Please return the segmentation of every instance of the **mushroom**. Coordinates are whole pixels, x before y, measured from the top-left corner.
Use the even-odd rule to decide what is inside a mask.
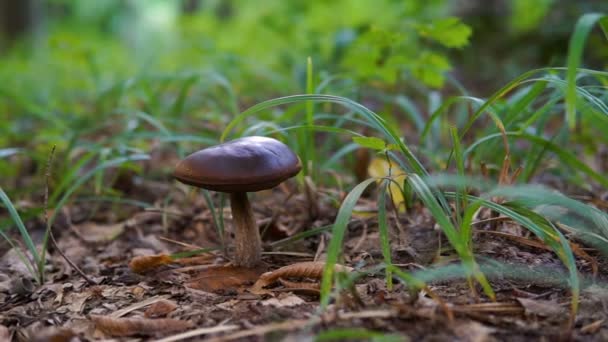
[[[229,193],[233,220],[235,227],[235,252],[234,261],[237,266],[252,267],[259,263],[261,256],[261,239],[246,192],[254,192],[272,188],[297,174],[301,169],[300,159],[289,147],[277,140],[266,137],[253,136],[238,139],[197,151],[179,162],[175,168],[173,175],[177,180],[183,183],[210,190]]]

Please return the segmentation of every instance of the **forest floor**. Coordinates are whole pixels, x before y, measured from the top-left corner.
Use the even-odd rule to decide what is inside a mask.
[[[551,340],[608,341],[608,288],[598,285],[607,283],[608,261],[592,249],[579,245],[575,248],[578,269],[583,280],[579,311],[574,322],[570,322],[571,293],[564,281],[566,270],[556,255],[515,223],[490,215],[475,225],[474,243],[477,260],[491,259],[520,268],[514,277],[498,273],[489,277],[497,298],[491,302],[478,287],[471,288],[463,276],[429,282],[427,288],[414,292],[396,279],[392,289],[388,290],[385,273],[374,268],[382,261],[373,191],[358,202],[346,234],[342,260],[348,271],[368,271],[335,295],[325,310],[321,311],[318,284],[330,235],[327,230],[301,239],[289,239],[304,231],[333,224],[338,210],[336,199],[346,195],[334,189],[318,189],[308,197],[298,190],[293,179],[272,190],[253,194],[253,209],[266,246],[262,265],[254,270],[231,266],[223,251],[215,250],[185,258],[169,260],[163,255],[222,244],[210,211],[200,193],[180,184],[147,181],[130,174],[119,178],[112,186],[129,198],[157,203],[159,208],[144,210],[135,206],[97,202],[76,202],[62,210],[52,228],[57,244],[50,246],[44,286],[34,285],[29,272],[5,242],[0,245],[0,341],[67,341],[104,339],[173,341],[182,339],[223,341],[236,340],[315,340],[476,341],[546,341]],[[457,264],[459,260],[425,208],[416,205],[403,213],[388,212],[393,264],[412,273],[439,265]],[[27,223],[35,241],[41,243],[45,225],[41,218]],[[223,213],[226,224],[225,243],[231,256],[231,216],[227,205]],[[592,193],[577,193],[581,197],[606,211],[607,203]],[[288,265],[293,266],[275,277],[259,276]],[[259,279],[266,279],[265,286],[253,286]],[[162,206],[169,197],[171,206]]]

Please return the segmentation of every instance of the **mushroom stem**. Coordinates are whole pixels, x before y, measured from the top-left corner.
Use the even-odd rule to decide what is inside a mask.
[[[258,264],[261,258],[261,240],[259,230],[255,222],[252,210],[246,192],[230,193],[230,199],[232,214],[235,230],[235,254],[234,261],[237,266],[248,267],[252,267]]]

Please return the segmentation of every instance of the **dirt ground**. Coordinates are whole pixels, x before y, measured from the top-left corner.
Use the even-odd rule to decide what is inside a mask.
[[[244,269],[232,266],[221,250],[215,250],[186,258],[169,260],[162,255],[222,244],[203,196],[189,187],[166,182],[134,181],[134,174],[114,184],[126,197],[154,202],[158,207],[146,210],[125,204],[94,202],[76,202],[62,210],[53,226],[57,246],[50,245],[44,286],[36,286],[13,249],[4,241],[0,244],[0,341],[82,341],[104,339],[123,341],[154,340],[170,341],[183,339],[220,341],[241,340],[312,341],[316,336],[328,340],[465,341],[608,341],[608,262],[592,249],[584,248],[577,256],[577,267],[584,281],[579,311],[569,332],[571,294],[563,280],[564,268],[558,258],[538,241],[510,221],[493,220],[477,225],[474,240],[477,260],[492,259],[519,268],[512,277],[505,273],[488,274],[497,298],[491,302],[479,287],[471,289],[462,277],[430,281],[426,289],[413,291],[396,279],[392,290],[387,290],[385,273],[374,269],[382,260],[373,194],[360,200],[345,237],[343,265],[368,274],[359,277],[352,286],[341,289],[325,310],[319,310],[319,276],[330,235],[327,231],[290,242],[289,238],[307,230],[332,224],[337,213],[338,202],[345,194],[333,189],[316,189],[312,203],[291,181],[272,190],[254,194],[253,208],[265,244],[264,263],[257,269]],[[457,263],[457,258],[424,208],[416,206],[398,215],[393,211],[389,214],[393,263],[404,270],[414,272]],[[45,225],[42,218],[26,222],[36,241],[41,243]],[[226,227],[223,239],[231,256],[231,220],[229,206],[223,211]],[[253,286],[261,279],[272,278],[262,274],[291,264],[291,268],[261,286]]]

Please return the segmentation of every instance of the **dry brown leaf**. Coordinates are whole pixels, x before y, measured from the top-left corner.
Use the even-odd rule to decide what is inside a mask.
[[[69,311],[77,313],[81,313],[83,311],[86,301],[94,295],[93,290],[89,289],[85,289],[81,292],[73,292],[68,294],[65,298],[65,302],[68,303],[66,307]]]
[[[167,318],[159,319],[137,318],[115,318],[107,316],[91,315],[91,319],[95,324],[97,328],[106,334],[113,336],[148,335],[163,332],[172,332],[184,330],[192,327],[194,325],[190,322],[176,319]]]
[[[586,334],[595,334],[602,326],[605,320],[606,319],[600,319],[584,326],[580,329],[581,333]]]
[[[73,228],[77,235],[85,241],[91,243],[99,243],[108,242],[116,239],[119,235],[123,233],[124,229],[124,223],[108,224],[100,224],[92,222],[86,222],[79,225],[75,225]]]
[[[175,262],[176,263],[183,266],[196,265],[202,265],[211,264],[217,257],[216,255],[212,254],[208,254],[198,255],[198,256],[176,259]]]
[[[289,295],[277,298],[270,298],[261,302],[261,305],[265,306],[280,307],[292,307],[300,305],[305,303],[305,301],[296,295],[291,294]]]
[[[145,310],[144,315],[147,318],[152,318],[163,317],[167,315],[173,311],[177,308],[177,304],[171,300],[162,299],[152,304]]]
[[[565,313],[564,308],[560,306],[557,302],[544,300],[539,300],[523,298],[516,298],[524,309],[525,310],[525,314],[530,315],[530,314],[545,317],[555,316],[560,315]]]
[[[263,288],[274,283],[280,278],[306,278],[321,279],[325,265],[325,262],[301,262],[280,268],[274,271],[262,274],[250,290],[253,293],[261,293],[265,292]],[[351,267],[336,264],[334,269],[338,272],[348,272],[353,271]]]
[[[54,326],[50,326],[52,327],[47,327],[33,331],[31,335],[28,336],[28,341],[35,342],[70,342],[76,337],[76,333],[72,330],[68,328],[62,328]]]
[[[5,326],[4,325],[0,325],[0,341],[10,341],[10,333],[9,329]]]
[[[464,341],[471,342],[483,342],[492,341],[496,340],[490,335],[496,330],[477,322],[473,321],[468,322],[459,322],[453,325],[454,334]]]
[[[263,270],[258,268],[249,268],[233,266],[219,266],[205,269],[192,278],[186,285],[187,287],[208,292],[214,292],[223,291],[239,287],[243,285],[252,283],[262,274]]]
[[[318,292],[320,289],[320,284],[316,283],[304,282],[296,282],[290,281],[280,278],[279,277],[279,282],[285,287],[291,289],[300,289],[311,290],[315,290]]]
[[[142,274],[148,272],[157,268],[161,266],[166,265],[173,263],[173,259],[169,255],[165,254],[158,254],[160,255],[138,256],[134,257],[129,263],[129,268],[135,273]]]

